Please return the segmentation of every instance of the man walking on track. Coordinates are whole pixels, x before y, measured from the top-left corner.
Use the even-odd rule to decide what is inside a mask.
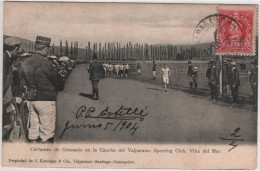
[[[94,54],[92,58],[93,58],[93,62],[91,62],[89,68],[88,73],[89,71],[90,75],[89,79],[91,80],[92,86],[92,98],[95,100],[99,100],[99,93],[98,84],[101,78],[104,78],[104,68],[102,64],[102,63],[97,60],[98,58],[96,54]]]
[[[48,59],[44,58],[48,53],[50,45],[51,39],[45,37],[37,36],[35,46],[36,52],[31,54],[33,55],[26,59],[22,64],[22,69],[25,75],[25,80],[27,87],[26,98],[29,111],[29,117],[28,134],[29,142],[53,143],[54,140],[56,116],[56,108],[57,92],[63,90],[64,83],[60,75],[56,72],[51,64]]]
[[[166,65],[165,63],[164,66],[161,70],[161,74],[163,75],[163,80],[165,91],[166,93],[167,91],[167,84],[169,84],[169,76],[171,76],[171,74],[170,70]]]

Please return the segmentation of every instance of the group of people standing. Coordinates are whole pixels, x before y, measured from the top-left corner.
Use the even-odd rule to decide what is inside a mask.
[[[227,61],[227,59],[224,59],[220,67],[216,67],[216,62],[214,61],[210,61],[209,63],[209,67],[206,73],[206,76],[208,79],[209,84],[210,88],[210,92],[211,98],[216,100],[217,101],[219,100],[220,96],[220,84],[223,84],[222,85],[222,95],[230,96],[229,95],[231,90],[232,100],[233,103],[238,103],[238,91],[240,84],[240,75],[239,71],[236,66],[236,62],[232,61]],[[222,74],[222,80],[220,77],[220,74]],[[220,82],[220,78],[222,82],[223,83]]]
[[[56,116],[56,108],[57,92],[63,90],[65,79],[71,71],[71,68],[64,63],[53,57],[48,56],[50,48],[51,39],[46,37],[37,36],[35,44],[35,52],[31,52],[27,53],[23,52],[19,52],[20,46],[22,43],[17,37],[9,37],[4,40],[3,65],[4,70],[3,71],[3,140],[15,140],[20,138],[22,133],[24,136],[24,140],[30,142],[52,143],[54,140]],[[27,116],[24,112],[26,108],[28,114]],[[17,133],[16,128],[20,128]]]
[[[216,100],[217,101],[219,100],[220,96],[220,84],[222,84],[222,92],[221,96],[225,96],[229,97],[231,92],[232,99],[232,103],[239,103],[238,98],[240,82],[240,73],[237,67],[237,66],[236,62],[228,60],[229,59],[224,58],[221,65],[218,68],[215,61],[209,61],[208,65],[209,67],[206,73],[206,77],[208,78],[208,82],[210,87],[210,92],[211,98]],[[249,77],[249,82],[251,86],[253,92],[254,100],[254,106],[258,105],[257,104],[257,69],[258,71],[257,63],[257,59],[253,62],[251,62],[251,68],[249,72],[248,71]],[[219,78],[221,73],[222,78],[223,79]],[[220,80],[221,79],[221,83]]]
[[[113,63],[115,64],[109,63],[104,63],[103,65],[105,72],[106,77],[110,77],[114,75],[117,77],[121,78],[121,79],[125,76],[126,80],[128,78],[130,67],[128,63],[127,62],[125,63]]]

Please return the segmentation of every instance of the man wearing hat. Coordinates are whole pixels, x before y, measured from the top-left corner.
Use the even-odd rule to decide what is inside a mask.
[[[3,118],[2,122],[3,126],[3,132],[2,137],[3,135],[3,140],[8,140],[10,136],[11,131],[9,131],[13,128],[14,120],[14,107],[12,104],[13,96],[11,83],[12,85],[13,69],[12,63],[17,54],[21,44],[21,41],[17,38],[12,36],[7,38],[4,41],[3,62],[3,109],[2,107],[3,114]]]
[[[236,63],[234,62],[229,63],[231,64],[231,70],[229,76],[229,83],[232,95],[233,103],[238,103],[238,90],[240,83],[239,76],[239,72],[237,68],[236,67]]]
[[[93,62],[91,62],[88,70],[89,74],[90,74],[89,79],[90,81],[91,79],[92,87],[92,98],[95,100],[99,100],[99,93],[98,84],[101,78],[104,78],[104,74],[105,74],[104,68],[101,62],[98,61],[98,58],[96,54],[94,54],[92,58],[93,60]]]
[[[217,68],[216,65],[215,61],[213,62],[212,63],[212,67],[210,73],[209,71],[210,75],[209,77],[210,91],[211,99],[216,99],[214,100],[218,101],[218,91],[219,77],[219,73]]]
[[[63,90],[63,82],[60,76],[55,72],[53,67],[49,61],[45,56],[47,56],[50,45],[51,39],[45,37],[37,36],[35,46],[36,52],[31,54],[33,55],[22,62],[22,69],[24,73],[27,86],[27,91],[26,95],[29,112],[29,121],[28,136],[29,142],[40,142],[44,143],[47,142],[52,143],[54,140],[55,127],[56,117],[56,108],[57,92]]]

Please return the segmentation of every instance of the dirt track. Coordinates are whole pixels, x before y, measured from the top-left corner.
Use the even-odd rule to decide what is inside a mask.
[[[257,117],[256,113],[249,110],[233,107],[219,105],[207,98],[199,98],[193,95],[171,89],[164,93],[162,86],[159,86],[128,79],[107,78],[100,82],[100,101],[95,101],[90,98],[91,91],[91,87],[85,65],[78,65],[73,71],[66,83],[65,90],[58,95],[58,107],[56,134],[56,141],[67,142],[76,141],[93,142],[133,142],[154,143],[158,142],[163,143],[223,143],[228,145],[229,143],[218,138],[228,138],[235,128],[240,128],[239,135],[246,140],[240,144],[256,142]],[[84,116],[75,117],[77,111],[83,104],[87,109],[94,106],[95,112],[91,115],[96,116],[109,105],[109,111],[114,112],[118,110],[122,105],[125,107],[138,108],[138,111],[145,110],[148,114],[142,122],[138,119],[124,121],[112,119],[90,118],[84,118]],[[94,124],[101,126],[96,128],[88,128]],[[61,136],[64,130],[66,123],[68,127],[62,137]],[[76,125],[82,126],[76,129]],[[71,128],[72,124],[75,128]]]

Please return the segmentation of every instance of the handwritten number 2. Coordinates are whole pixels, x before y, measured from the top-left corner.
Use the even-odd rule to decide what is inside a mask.
[[[240,130],[239,126],[238,129],[237,127],[234,131],[234,133],[230,134],[230,136],[239,137],[240,137],[240,135],[236,135]]]

